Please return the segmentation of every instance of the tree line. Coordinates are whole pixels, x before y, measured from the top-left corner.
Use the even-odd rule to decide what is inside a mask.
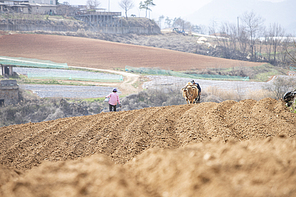
[[[292,63],[290,56],[295,48],[293,45],[293,41],[294,37],[290,34],[286,33],[285,29],[279,24],[275,23],[265,26],[265,19],[253,12],[244,12],[241,16],[237,18],[237,23],[225,22],[219,24],[214,21],[210,26],[194,25],[189,22],[182,19],[181,17],[172,19],[168,17],[160,16],[157,22],[161,26],[162,22],[167,28],[177,28],[189,32],[194,32],[202,34],[208,34],[215,37],[211,41],[211,45],[216,47],[215,48],[211,48],[207,45],[209,51],[215,51],[217,56],[225,58],[246,60],[258,62],[267,62],[276,65],[283,65],[288,63]]]
[[[218,24],[214,20],[210,26],[192,24],[188,21],[186,21],[180,17],[171,18],[163,16],[164,15],[159,16],[158,21],[156,21],[161,29],[163,23],[164,27],[173,28],[177,28],[185,32],[194,32],[202,34],[208,34],[213,36],[216,38],[211,40],[211,45],[201,46],[195,52],[203,51],[203,55],[205,50],[208,55],[231,59],[245,60],[259,62],[267,62],[276,65],[286,65],[293,62],[291,56],[295,48],[292,35],[288,34],[280,24],[276,23],[265,25],[265,19],[252,11],[250,12],[246,12],[239,16],[236,23],[226,22]],[[152,11],[152,7],[157,5],[151,0],[144,0],[139,3],[139,9],[145,10],[145,17],[148,17],[148,13]],[[128,20],[128,11],[135,6],[133,0],[120,0],[118,3],[125,12],[125,16]],[[94,8],[100,5],[99,0],[87,0],[87,4],[90,9]]]
[[[128,11],[133,8],[135,7],[133,0],[120,0],[118,3],[120,7],[124,10],[126,19],[128,19]],[[155,6],[153,0],[144,0],[146,1],[141,1],[139,4],[139,9],[144,9],[146,14],[145,13],[145,17],[147,17],[148,11],[152,11],[151,7]],[[87,7],[90,9],[94,9],[98,7],[101,4],[99,0],[87,0]]]

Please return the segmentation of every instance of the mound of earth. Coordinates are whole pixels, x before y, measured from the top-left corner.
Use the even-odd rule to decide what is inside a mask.
[[[11,168],[1,165],[0,166],[0,188],[5,184],[8,182],[18,178],[21,173],[19,170],[14,170],[16,169]]]
[[[260,100],[227,101],[220,103],[208,103],[148,108],[139,110],[102,113],[96,115],[67,118],[38,123],[31,123],[0,128],[0,154],[1,174],[7,174],[7,178],[1,178],[2,182],[8,181],[0,189],[3,196],[135,196],[197,196],[254,196],[292,196],[296,195],[295,183],[296,179],[296,138],[296,115],[289,112],[282,101],[268,98]],[[15,172],[23,172],[18,179],[14,180]],[[2,173],[5,169],[8,173]]]
[[[87,67],[105,69],[110,69],[125,68],[126,65],[134,67],[155,67],[167,70],[184,71],[194,69],[217,68],[225,68],[241,66],[257,66],[262,64],[260,63],[249,62],[212,57],[157,48],[131,45],[87,38],[80,38],[67,36],[47,35],[25,34],[14,34],[12,35],[4,35],[0,37],[0,52],[1,56],[19,57],[32,58],[44,60],[49,60],[60,63],[66,63],[71,66]]]
[[[93,156],[73,161],[55,162],[57,163],[46,162],[36,169],[32,170],[20,179],[7,185],[4,191],[4,196],[65,196],[69,197],[74,196],[128,196],[134,197],[145,196],[151,196],[151,192],[145,190],[144,185],[138,185],[132,176],[129,176],[127,170],[122,167],[123,166],[115,165],[107,156],[101,155],[95,155]]]

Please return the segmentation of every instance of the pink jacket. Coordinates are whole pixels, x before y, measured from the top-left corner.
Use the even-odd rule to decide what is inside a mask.
[[[107,97],[106,95],[106,98],[110,98],[108,103],[112,105],[117,105],[117,103],[120,104],[119,97],[117,93],[115,92],[110,93]]]

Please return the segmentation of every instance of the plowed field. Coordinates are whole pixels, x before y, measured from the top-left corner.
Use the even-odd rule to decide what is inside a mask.
[[[161,196],[165,197],[182,196],[296,196],[296,115],[288,111],[283,102],[267,98],[262,100],[227,101],[220,103],[206,103],[187,105],[147,108],[139,110],[103,113],[96,115],[61,119],[45,122],[11,126],[0,128],[0,177],[1,195],[5,197],[20,196],[120,196]]]
[[[162,69],[180,71],[193,69],[216,68],[244,66],[257,66],[262,64],[260,63],[256,63],[218,58],[169,50],[156,48],[124,44],[105,41],[95,39],[61,36],[52,35],[18,34],[14,34],[12,35],[4,35],[0,37],[0,52],[1,56],[33,58],[44,60],[50,60],[59,63],[66,63],[70,66],[89,67],[102,69],[125,68],[126,65],[134,67],[157,67]]]

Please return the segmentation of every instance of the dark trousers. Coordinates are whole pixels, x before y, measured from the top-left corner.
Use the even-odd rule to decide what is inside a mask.
[[[113,105],[109,104],[109,111],[111,112],[113,108],[113,111],[116,111],[116,105]]]

